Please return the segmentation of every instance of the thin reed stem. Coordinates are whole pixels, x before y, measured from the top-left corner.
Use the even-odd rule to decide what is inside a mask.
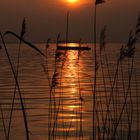
[[[115,127],[113,135],[112,140],[114,140],[116,135],[117,129],[121,119],[124,109],[125,108],[128,96],[131,86],[132,79],[133,69],[134,65],[133,67],[134,63],[134,56],[131,61],[131,68],[129,76],[128,88],[127,89],[125,98],[123,106],[120,113],[119,118],[116,124],[116,127]]]
[[[4,39],[1,33],[0,34],[2,40],[2,44],[3,43],[6,54],[11,68],[14,78],[15,81],[17,86],[20,99],[22,110],[24,121],[25,128],[26,134],[26,139],[29,140],[30,139],[29,136],[29,132],[27,118],[24,105],[22,97],[22,95],[18,81],[15,70],[14,69],[12,62],[10,58],[10,56],[7,49]]]
[[[136,103],[137,107],[136,106],[137,110],[136,108],[137,112],[137,117],[136,115],[137,118],[137,122],[136,120],[137,126],[137,134],[136,139],[138,140],[139,138],[139,91],[138,87],[137,74],[135,69],[134,72],[135,83],[136,89],[136,97],[137,99]]]
[[[14,92],[14,93],[12,101],[12,105],[10,113],[10,116],[8,130],[8,140],[9,140],[10,134],[11,125],[13,112],[14,108],[14,105],[16,94],[17,85],[15,83]],[[22,40],[20,39],[18,50],[17,63],[16,72],[16,76],[18,80],[19,67],[20,61],[20,54],[21,56],[20,52],[21,54],[20,50],[21,52],[21,46]],[[21,38],[24,38],[22,36],[21,34]]]
[[[94,46],[95,44],[94,49],[94,82],[93,97],[93,140],[94,140],[96,136],[95,135],[95,112],[96,106],[95,108],[96,102],[96,89],[97,75],[97,54],[96,50],[97,52],[96,45],[96,8],[97,8],[95,4],[94,15]]]
[[[6,125],[5,124],[3,111],[1,103],[0,105],[0,109],[2,120],[3,128],[4,130],[5,140],[7,140],[8,137],[7,136]]]

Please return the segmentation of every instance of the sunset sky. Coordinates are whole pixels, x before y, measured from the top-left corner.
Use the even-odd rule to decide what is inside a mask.
[[[69,35],[71,39],[77,39],[81,38],[87,42],[91,42],[93,39],[93,24],[94,4],[94,0],[78,0],[75,4],[71,4],[67,2],[69,0],[0,0],[0,31],[3,32],[10,30],[19,33],[21,28],[21,24],[23,17],[26,17],[27,29],[26,39],[30,41],[37,42],[46,42],[48,37],[52,38],[56,38],[57,34],[60,33],[65,38],[66,22],[66,14],[68,10],[70,13],[70,28],[69,26],[70,31]],[[127,37],[130,30],[135,28],[136,21],[140,10],[140,0],[106,0],[106,3],[99,5],[97,9],[98,11],[97,15],[98,15],[97,22],[98,30],[97,28],[98,34],[104,25],[107,25],[107,38],[108,42],[123,42],[127,40]]]

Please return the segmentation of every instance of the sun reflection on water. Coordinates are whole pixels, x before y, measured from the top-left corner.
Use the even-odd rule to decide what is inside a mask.
[[[63,75],[62,77],[64,82],[62,84],[64,89],[63,97],[65,97],[65,100],[63,100],[63,108],[62,106],[63,113],[61,112],[57,115],[60,117],[59,122],[63,123],[64,122],[69,125],[67,126],[69,127],[71,124],[70,131],[76,131],[80,128],[78,128],[78,124],[81,120],[80,119],[80,115],[79,111],[81,108],[81,101],[79,100],[79,96],[78,79],[78,65],[79,67],[78,60],[78,51],[71,50],[66,52],[66,61],[63,67]],[[69,43],[70,46],[73,47],[75,46],[75,43]],[[59,131],[64,130],[63,128],[59,128]],[[64,128],[67,130],[69,128]]]
[[[77,51],[68,51],[67,54],[67,58],[66,63],[64,67],[64,71],[63,74],[64,72],[63,76],[67,82],[66,82],[62,85],[65,87],[69,87],[68,91],[69,90],[68,94],[69,93],[70,94],[66,96],[69,96],[70,101],[68,101],[65,102],[66,106],[63,107],[68,110],[73,110],[73,111],[79,107],[80,106],[75,105],[78,103],[75,104],[78,94],[79,90],[77,87],[78,81],[77,82],[78,71],[78,67],[77,63],[78,53]],[[71,46],[75,45],[73,44],[75,43],[71,43]],[[70,102],[72,103],[70,104],[69,102]]]

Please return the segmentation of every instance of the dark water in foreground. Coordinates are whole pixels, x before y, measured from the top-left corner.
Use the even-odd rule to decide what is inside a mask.
[[[112,90],[112,83],[113,83],[117,65],[117,60],[121,44],[109,44],[106,49],[108,62],[107,64],[105,54],[103,51],[101,59],[99,53],[98,55],[97,89],[96,93],[93,92],[94,66],[93,51],[78,51],[74,50],[64,51],[58,51],[56,56],[56,48],[53,43],[47,51],[44,44],[35,44],[47,55],[47,59],[43,58],[36,52],[27,46],[22,44],[18,78],[18,79],[26,111],[29,129],[29,133],[31,140],[46,140],[50,138],[52,140],[91,140],[94,133],[94,139],[118,139],[125,140],[129,139],[136,140],[140,139],[139,133],[140,131],[139,115],[140,107],[139,108],[140,100],[139,94],[140,80],[140,43],[136,47],[136,52],[131,79],[129,76],[131,67],[131,60],[125,59],[119,66],[118,73],[116,77],[116,81]],[[14,94],[15,83],[4,49],[0,49],[0,103],[2,110],[0,113],[0,140],[5,140],[5,136],[2,118],[2,111],[3,113],[4,123],[6,127],[6,134],[8,131],[9,118]],[[10,136],[10,140],[24,140],[26,137],[22,111],[18,91],[16,90]],[[8,45],[8,50],[14,66],[16,69],[17,61],[18,44]],[[92,44],[87,44],[92,47]],[[93,114],[94,116],[94,123],[93,120]]]

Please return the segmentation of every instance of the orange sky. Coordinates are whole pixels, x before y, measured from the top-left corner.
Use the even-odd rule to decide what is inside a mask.
[[[61,33],[63,38],[65,36],[66,14],[67,11],[70,11],[70,37],[76,39],[82,38],[86,41],[93,41],[93,20],[94,4],[94,0],[80,0],[80,2],[75,5],[70,5],[64,2],[68,0],[0,0],[0,30],[3,32],[7,30],[11,30],[16,32],[20,32],[21,21],[24,16],[27,20],[27,39],[38,42],[42,42],[46,41],[48,37],[56,38],[57,34]],[[140,0],[106,0],[107,2],[103,4],[98,6],[98,23],[98,33],[104,25],[107,25],[108,41],[123,41],[127,40],[127,36],[130,29],[133,29],[136,23],[136,19],[140,10]]]

